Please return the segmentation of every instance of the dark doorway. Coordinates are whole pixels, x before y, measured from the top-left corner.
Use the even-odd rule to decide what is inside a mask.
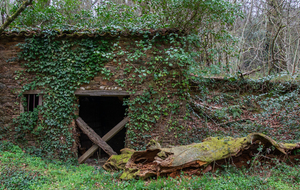
[[[80,96],[79,99],[79,115],[101,138],[121,121],[125,118],[125,115],[127,106],[123,106],[123,97],[106,97],[84,96]],[[119,132],[107,142],[112,148],[116,152],[119,154],[121,149],[123,149],[125,145],[125,141],[126,129],[124,128]],[[81,147],[79,147],[79,157],[93,145],[89,138],[80,130],[80,143]],[[102,150],[98,149],[91,158],[103,158],[109,156]]]

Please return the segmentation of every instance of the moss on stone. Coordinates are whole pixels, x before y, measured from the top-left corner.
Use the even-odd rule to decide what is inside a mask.
[[[126,163],[127,163],[131,156],[134,152],[134,151],[135,150],[126,148],[121,150],[121,154],[119,155],[114,155],[109,158],[103,166],[104,169],[107,170],[111,171],[112,170],[124,170],[125,168]]]

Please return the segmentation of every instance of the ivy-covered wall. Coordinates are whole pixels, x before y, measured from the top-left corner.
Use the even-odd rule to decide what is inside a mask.
[[[143,31],[135,34],[127,35],[114,34],[106,35],[94,33],[90,35],[80,36],[76,35],[68,36],[55,32],[39,35],[34,34],[29,37],[23,37],[1,36],[0,50],[1,78],[1,98],[0,102],[1,108],[1,139],[11,138],[27,147],[33,153],[50,157],[54,155],[58,158],[63,159],[76,157],[76,128],[74,120],[77,116],[78,110],[78,97],[74,95],[75,90],[126,90],[131,94],[129,99],[125,101],[129,108],[127,113],[130,119],[127,125],[126,146],[137,149],[143,149],[150,139],[157,137],[163,145],[179,144],[179,138],[183,138],[188,113],[186,109],[186,93],[189,89],[186,76],[187,64],[184,49],[184,44],[178,34],[164,31]],[[39,89],[43,95],[43,105],[34,111],[20,114],[20,104],[23,92]]]

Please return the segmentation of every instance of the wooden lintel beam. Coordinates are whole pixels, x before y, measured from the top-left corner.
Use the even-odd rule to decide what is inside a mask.
[[[23,92],[23,94],[44,94],[44,91],[42,90],[30,90]]]
[[[76,90],[75,93],[75,95],[80,96],[128,96],[130,95],[129,92],[121,90]]]
[[[107,154],[111,156],[112,155],[117,155],[117,154],[102,138],[91,128],[81,119],[83,118],[78,117],[76,120],[76,122],[78,126],[83,132],[84,133],[88,136],[91,141],[103,149]]]
[[[102,140],[107,141],[111,139],[114,136],[121,130],[122,130],[127,122],[128,122],[129,118],[127,117],[120,122],[112,129],[106,134],[102,137]],[[78,160],[79,164],[84,163],[86,159],[87,159],[95,153],[99,147],[100,146],[94,145],[86,151]]]

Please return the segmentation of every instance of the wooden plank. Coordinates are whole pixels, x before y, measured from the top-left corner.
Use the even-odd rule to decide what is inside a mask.
[[[112,129],[105,135],[101,138],[105,141],[107,141],[109,140],[114,136],[121,130],[122,130],[127,122],[128,122],[129,118],[127,117],[120,122]],[[94,145],[86,151],[78,160],[79,164],[84,163],[86,159],[87,159],[94,154],[97,150],[99,146],[95,145]]]
[[[44,91],[42,90],[30,90],[23,92],[23,94],[44,94]]]
[[[107,154],[111,156],[112,155],[117,155],[117,154],[102,138],[91,128],[80,118],[80,117],[76,119],[76,122],[79,127],[89,138],[92,142],[102,148]]]
[[[125,118],[120,122],[112,129],[101,138],[105,141],[111,140],[110,139],[114,136],[118,133],[118,132],[122,130],[128,121],[130,119],[127,117]]]
[[[129,92],[121,90],[76,90],[75,93],[75,95],[80,96],[128,96],[130,95]]]
[[[94,144],[91,148],[90,148],[78,159],[78,163],[80,164],[83,163],[91,156],[98,150],[99,146],[98,146]]]

